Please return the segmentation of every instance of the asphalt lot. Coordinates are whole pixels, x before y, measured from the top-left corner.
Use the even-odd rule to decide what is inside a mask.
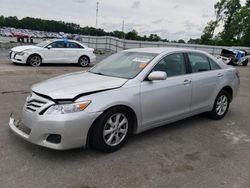
[[[67,151],[55,151],[30,144],[20,139],[11,133],[7,125],[9,116],[12,111],[20,115],[21,109],[31,85],[54,76],[70,72],[82,70],[82,68],[72,65],[51,65],[34,68],[26,66],[14,66],[7,58],[7,50],[0,50],[0,188],[10,188],[23,187],[27,188],[62,187],[70,188],[135,187],[150,187],[159,188],[172,187],[209,188],[213,187],[238,188],[250,187],[250,67],[238,67],[241,75],[241,87],[239,95],[233,103],[226,117],[220,121],[209,120],[206,116],[202,115],[197,116],[172,124],[149,131],[132,137],[124,148],[117,152],[110,154],[103,154],[91,149],[78,149]],[[104,57],[98,56],[98,61]]]

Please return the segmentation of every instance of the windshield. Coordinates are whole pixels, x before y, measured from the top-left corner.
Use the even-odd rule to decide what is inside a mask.
[[[113,55],[102,61],[90,70],[89,72],[102,75],[130,79],[134,78],[158,55],[156,54],[151,53],[131,52],[122,52]]]
[[[44,47],[50,43],[52,41],[49,40],[45,40],[47,41],[44,41],[40,43],[36,44],[36,46],[40,47]]]

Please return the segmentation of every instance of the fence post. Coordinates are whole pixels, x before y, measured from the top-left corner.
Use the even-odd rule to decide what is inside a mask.
[[[116,52],[118,52],[118,40],[116,38]]]
[[[98,49],[97,41],[98,43],[97,38],[96,36],[96,38],[96,49]]]
[[[109,37],[109,48],[111,51],[111,37]]]
[[[215,48],[213,46],[213,50],[212,55],[215,55]]]
[[[123,43],[123,50],[125,50],[126,46],[125,42],[126,44],[126,42],[124,38]]]
[[[105,50],[109,50],[107,48],[107,35],[105,38],[106,43],[105,41]]]

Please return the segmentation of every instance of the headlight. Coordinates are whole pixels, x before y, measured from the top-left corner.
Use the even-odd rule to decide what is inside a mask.
[[[45,113],[45,114],[50,115],[54,115],[65,114],[78,112],[82,111],[87,108],[87,106],[92,102],[90,101],[86,101],[82,102],[67,104],[57,104],[50,107]]]
[[[24,56],[26,53],[27,55],[27,52],[23,52],[25,51],[17,53],[17,55]]]

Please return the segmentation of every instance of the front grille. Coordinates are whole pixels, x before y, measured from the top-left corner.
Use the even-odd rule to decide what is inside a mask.
[[[10,60],[12,56],[12,51],[10,51],[9,56]]]
[[[45,105],[46,105],[46,102],[39,100],[35,99],[31,99],[33,100],[27,101],[26,106],[25,108],[27,108],[25,109],[31,112],[35,112],[41,108]]]

